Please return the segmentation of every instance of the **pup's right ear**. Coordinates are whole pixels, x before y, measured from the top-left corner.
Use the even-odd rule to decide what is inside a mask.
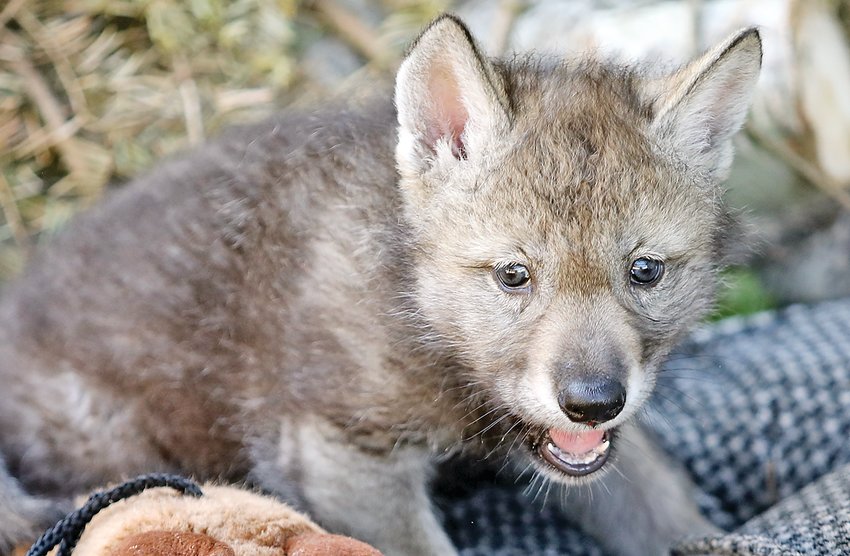
[[[479,51],[467,29],[461,21],[451,15],[444,15],[432,22],[414,43],[398,71],[395,89],[395,101],[398,113],[399,139],[396,155],[402,176],[411,176],[423,173],[437,160],[459,160],[474,159],[482,153],[487,140],[502,135],[509,126],[509,104],[502,78],[492,65]]]

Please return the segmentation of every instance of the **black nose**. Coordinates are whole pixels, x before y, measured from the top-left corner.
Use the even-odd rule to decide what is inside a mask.
[[[560,392],[558,399],[560,405],[565,414],[573,421],[579,423],[597,424],[608,421],[616,417],[624,407],[626,399],[626,390],[624,386],[619,380],[599,378],[595,379],[572,381]]]

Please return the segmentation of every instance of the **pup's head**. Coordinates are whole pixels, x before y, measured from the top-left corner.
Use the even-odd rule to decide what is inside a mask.
[[[576,63],[532,58],[495,63],[482,56],[464,26],[452,17],[436,19],[414,44],[398,73],[395,96],[400,126],[396,153],[407,220],[413,228],[418,303],[424,316],[475,374],[467,379],[520,430],[539,467],[559,477],[584,476],[603,466],[614,435],[607,432],[632,417],[651,392],[658,363],[681,334],[710,308],[723,255],[720,244],[728,223],[719,185],[731,166],[732,136],[742,126],[760,68],[762,46],[756,29],[742,31],[672,75],[657,77],[592,61]]]

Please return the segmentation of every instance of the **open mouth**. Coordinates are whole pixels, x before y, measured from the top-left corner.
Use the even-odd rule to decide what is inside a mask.
[[[608,431],[596,430],[573,432],[553,428],[543,432],[533,440],[532,449],[548,464],[567,475],[579,477],[588,475],[600,469],[607,461],[610,451],[612,434]]]

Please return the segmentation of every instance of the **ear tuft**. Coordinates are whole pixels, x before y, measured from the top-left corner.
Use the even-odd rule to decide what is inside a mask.
[[[760,71],[763,45],[757,28],[748,28],[737,33],[660,83],[663,92],[657,96],[654,106],[653,128],[664,140],[681,154],[684,162],[701,173],[716,181],[724,179],[728,173],[732,158],[732,138],[744,124]]]
[[[508,124],[508,103],[501,77],[490,62],[482,56],[468,30],[458,18],[444,14],[429,25],[411,47],[399,70],[396,81],[395,96],[399,125],[399,143],[397,155],[400,169],[420,173],[427,169],[436,157],[449,156],[458,161],[477,154],[488,137]]]

